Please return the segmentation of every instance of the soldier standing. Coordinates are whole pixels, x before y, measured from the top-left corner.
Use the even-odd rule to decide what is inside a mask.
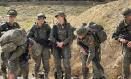
[[[89,65],[92,60],[93,74],[93,79],[105,79],[104,75],[104,71],[103,68],[100,63],[100,51],[99,47],[98,49],[99,45],[96,41],[92,33],[89,32],[89,34],[87,28],[81,28],[77,30],[77,33],[78,45],[80,45],[82,52],[81,50],[82,54],[81,52],[82,65],[83,79],[87,79],[89,78],[88,75]]]
[[[63,63],[65,71],[64,70],[65,74],[65,78],[63,79],[71,79],[71,68],[70,63],[71,53],[70,46],[73,39],[73,35],[72,26],[67,22],[65,13],[63,12],[58,12],[55,17],[57,18],[58,22],[56,25],[54,25],[50,35],[50,39],[53,43],[54,44],[53,47],[54,52],[53,53],[55,65],[56,72],[56,76],[57,78],[55,79],[62,79],[63,75],[62,71],[63,72],[61,65],[61,61],[63,58]]]
[[[131,35],[131,9],[127,8],[128,9],[124,9],[122,13],[124,17],[124,20],[120,22],[119,26],[117,27],[116,31],[113,35],[113,39],[114,38],[120,42],[121,44],[122,42],[123,48],[123,64],[122,69],[123,67],[122,72],[123,70],[122,74],[123,72],[123,78],[121,79],[129,79],[130,74],[130,70],[131,58],[131,37],[130,39]]]
[[[37,79],[38,79],[38,75],[41,63],[41,60],[43,65],[45,77],[44,79],[48,79],[48,74],[50,69],[49,66],[50,51],[50,48],[48,47],[49,41],[48,41],[50,33],[51,28],[50,27],[46,22],[45,20],[46,18],[44,14],[43,13],[39,13],[36,18],[36,23],[34,24],[33,25],[30,30],[28,34],[28,38],[29,38],[33,39],[36,43],[40,44],[41,47],[42,45],[42,50],[40,55],[36,57],[33,58],[35,62],[35,68],[34,73],[36,74],[34,74],[36,78]]]

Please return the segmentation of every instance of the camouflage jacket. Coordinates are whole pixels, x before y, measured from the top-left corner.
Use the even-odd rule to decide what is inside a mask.
[[[33,24],[33,25],[30,30],[28,34],[27,33],[27,37],[32,39],[36,41],[36,42],[41,44],[42,43],[50,42],[47,40],[49,40],[50,30],[51,30],[50,26],[46,23],[44,23],[43,26],[39,27],[37,24]]]
[[[55,45],[56,43],[57,42],[64,42],[64,46],[67,45],[71,44],[72,40],[73,42],[73,36],[74,38],[73,33],[72,27],[68,22],[68,24],[61,26],[63,25],[58,24],[53,26],[53,27],[50,34],[50,39]]]
[[[113,35],[113,39],[114,37],[117,41],[119,39],[117,38],[122,38],[127,40],[130,41],[131,41],[131,37],[130,39],[131,35],[131,23],[127,23],[124,19],[123,21],[121,21],[114,34]]]
[[[13,25],[11,25],[7,22],[6,22],[0,25],[0,37],[3,33],[4,32],[5,32],[12,29],[20,28],[19,24],[16,22],[13,23]]]
[[[88,35],[83,39],[78,41],[81,42],[84,46],[88,47],[87,51],[85,51],[88,55],[87,63],[89,64],[93,59],[95,57],[95,53],[97,53],[97,51],[96,50],[99,44],[95,41],[95,39],[93,35]],[[80,46],[80,47],[84,48],[81,46]]]

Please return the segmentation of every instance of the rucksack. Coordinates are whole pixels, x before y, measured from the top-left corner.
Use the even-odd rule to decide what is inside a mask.
[[[10,30],[6,32],[1,36],[0,40],[0,44],[1,48],[4,48],[3,52],[12,52],[14,50],[16,50],[14,49],[18,46],[24,45],[25,44],[27,39],[26,32],[24,30],[20,29],[12,29],[14,30]],[[9,51],[9,49],[11,49],[13,47],[13,49]],[[9,45],[13,45],[12,47]],[[4,51],[5,50],[7,51]]]
[[[90,22],[90,23],[84,26],[83,27],[87,29],[90,33],[92,33],[95,39],[98,43],[103,43],[106,39],[107,41],[107,36],[106,32],[105,32],[103,27],[102,26],[97,24],[93,22]]]

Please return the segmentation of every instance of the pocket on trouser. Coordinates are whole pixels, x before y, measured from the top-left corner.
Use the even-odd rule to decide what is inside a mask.
[[[31,55],[32,57],[36,57],[40,55],[41,55],[42,51],[42,46],[39,44],[35,42],[31,48],[32,50]]]

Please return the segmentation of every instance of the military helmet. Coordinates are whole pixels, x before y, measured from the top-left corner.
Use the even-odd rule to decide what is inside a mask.
[[[17,11],[13,9],[11,9],[7,12],[7,16],[17,16]]]
[[[65,13],[61,11],[59,11],[55,16],[55,17],[62,16],[66,17]]]
[[[79,28],[77,31],[77,35],[87,35],[88,32],[86,28]]]
[[[127,8],[125,8],[124,10],[123,8],[122,15],[125,16],[131,16],[131,9]]]
[[[37,19],[42,18],[46,19],[46,16],[42,13],[37,14],[37,18],[36,16]]]

